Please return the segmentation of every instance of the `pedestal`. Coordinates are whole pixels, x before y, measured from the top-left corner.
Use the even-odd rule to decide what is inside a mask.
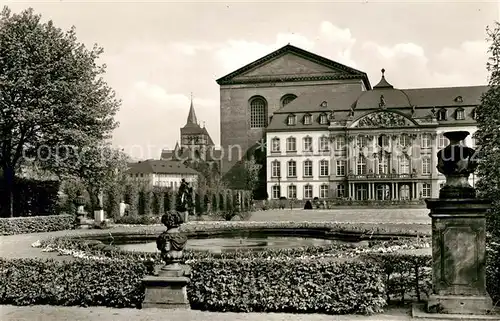
[[[474,315],[487,315],[492,309],[492,301],[486,290],[485,270],[486,266],[485,258],[486,254],[485,239],[486,222],[485,215],[490,206],[490,201],[476,199],[426,199],[427,206],[431,211],[429,215],[432,219],[432,245],[433,267],[433,291],[428,300],[426,309],[428,313]]]
[[[190,307],[187,295],[187,284],[189,283],[190,279],[184,276],[184,271],[180,265],[174,265],[161,268],[157,276],[147,276],[142,280],[145,287],[145,297],[142,306],[143,309],[150,308],[175,309],[183,308],[188,310]]]
[[[97,210],[95,211],[94,212],[94,219],[96,224],[98,224],[102,222],[103,220],[104,222],[104,210]]]

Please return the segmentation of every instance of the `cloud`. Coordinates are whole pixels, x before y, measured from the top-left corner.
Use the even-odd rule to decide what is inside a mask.
[[[307,50],[312,50],[314,47],[314,42],[306,37],[299,34],[289,33],[278,33],[274,43],[267,44],[253,41],[239,40],[230,40],[220,45],[218,49],[215,52],[216,61],[221,65],[225,73],[233,71],[266,55],[288,44],[288,43]]]
[[[139,81],[135,83],[134,88],[137,94],[154,102],[169,108],[180,108],[185,109],[190,103],[190,99],[187,95],[176,93],[168,93],[164,88],[160,86],[155,84],[151,84],[144,81]],[[207,107],[212,107],[217,105],[219,103],[217,101],[210,99],[206,99],[193,97],[193,103],[200,106]],[[142,97],[137,97],[139,101]]]
[[[357,63],[351,57],[353,48],[357,41],[353,36],[349,28],[345,28],[343,29],[337,26],[328,21],[324,21],[320,23],[319,32],[320,36],[318,39],[318,47],[322,48],[321,52],[327,57],[336,61],[354,68],[357,68]]]

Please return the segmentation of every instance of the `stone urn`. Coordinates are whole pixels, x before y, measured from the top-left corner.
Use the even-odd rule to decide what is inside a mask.
[[[437,153],[438,164],[437,167],[438,171],[446,176],[446,182],[444,186],[440,191],[440,199],[471,199],[476,197],[476,191],[469,183],[469,177],[476,169],[478,164],[475,155],[475,150],[464,145],[462,141],[469,135],[469,131],[450,131],[443,134],[450,141],[449,145]]]
[[[162,216],[161,221],[168,229],[157,238],[157,247],[161,254],[161,259],[166,263],[162,270],[173,276],[181,276],[183,272],[181,264],[183,259],[183,251],[187,243],[187,235],[179,230],[180,226],[185,222],[185,214],[177,211],[170,211],[170,212]]]
[[[78,193],[76,198],[74,199],[73,204],[75,205],[76,209],[75,225],[78,227],[82,225],[82,221],[84,220],[85,213],[84,206],[86,202],[85,197],[80,193]]]

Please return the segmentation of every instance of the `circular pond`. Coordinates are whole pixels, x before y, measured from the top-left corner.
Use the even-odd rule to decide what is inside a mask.
[[[186,246],[187,249],[217,253],[245,250],[261,251],[266,249],[275,248],[294,248],[310,246],[322,246],[342,242],[342,241],[331,240],[315,238],[287,237],[261,236],[242,237],[225,235],[225,237],[219,237],[195,239],[189,239]],[[139,242],[115,244],[118,248],[127,251],[152,252],[158,252],[155,241],[148,241],[144,242]]]

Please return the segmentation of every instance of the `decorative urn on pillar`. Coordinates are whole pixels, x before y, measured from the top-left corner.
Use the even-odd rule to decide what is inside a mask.
[[[465,131],[452,131],[444,134],[450,141],[449,145],[437,153],[438,161],[437,170],[446,176],[446,182],[439,194],[439,199],[426,199],[427,208],[431,210],[429,215],[432,219],[432,257],[433,261],[432,270],[432,291],[423,314],[430,318],[434,318],[438,314],[445,314],[449,317],[461,318],[465,315],[479,315],[483,318],[488,318],[492,308],[492,301],[486,290],[485,271],[485,258],[486,250],[485,246],[486,222],[485,215],[490,207],[490,201],[476,198],[476,191],[468,182],[469,176],[477,168],[477,162],[474,156],[475,151],[461,143],[470,133]],[[414,307],[414,317],[418,317],[417,313]]]
[[[189,282],[187,267],[183,265],[183,251],[187,242],[187,236],[178,229],[185,221],[184,213],[176,211],[171,211],[162,216],[161,222],[168,228],[157,239],[157,247],[161,254],[161,258],[165,263],[158,271],[156,275],[146,276],[142,281],[145,286],[145,298],[141,308],[165,308],[169,309],[182,308],[189,308],[189,304],[186,287]]]

